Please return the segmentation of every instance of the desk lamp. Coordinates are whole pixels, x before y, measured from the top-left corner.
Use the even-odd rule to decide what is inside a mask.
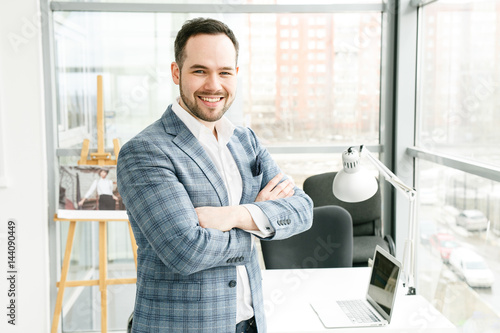
[[[414,246],[413,242],[414,238],[416,193],[416,190],[406,185],[380,161],[371,154],[368,149],[361,145],[358,150],[354,147],[349,147],[342,155],[343,169],[339,171],[334,179],[332,189],[334,194],[339,200],[347,202],[360,202],[368,199],[376,193],[378,188],[378,181],[372,174],[362,167],[360,163],[361,157],[366,156],[370,161],[391,185],[404,194],[410,203],[408,240],[406,240],[403,258],[403,268],[405,271],[405,283],[408,287],[407,292],[408,295],[414,295],[416,292],[414,285]]]

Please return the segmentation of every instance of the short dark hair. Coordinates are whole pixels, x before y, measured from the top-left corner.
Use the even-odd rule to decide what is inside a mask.
[[[225,34],[232,42],[235,48],[236,54],[236,61],[237,63],[239,48],[239,44],[232,30],[223,22],[209,18],[197,18],[186,21],[183,25],[181,29],[177,34],[174,44],[175,60],[179,67],[181,69],[186,57],[185,51],[185,47],[189,38],[201,34],[207,34],[212,35]]]

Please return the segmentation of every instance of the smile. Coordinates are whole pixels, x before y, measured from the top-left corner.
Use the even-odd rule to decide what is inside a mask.
[[[219,102],[219,101],[223,99],[223,97],[200,97],[200,99],[206,102],[213,103]]]

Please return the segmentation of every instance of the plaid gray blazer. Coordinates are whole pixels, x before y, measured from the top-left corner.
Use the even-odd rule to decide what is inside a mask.
[[[125,144],[120,151],[117,166],[118,188],[125,204],[138,246],[137,288],[132,331],[136,333],[213,332],[234,333],[236,317],[236,265],[246,265],[249,277],[258,332],[265,333],[266,329],[260,270],[256,250],[251,248],[251,235],[240,229],[233,229],[227,232],[200,228],[194,207],[203,206],[228,206],[228,198],[224,184],[214,165],[197,140],[169,107],[160,119],[145,129]],[[253,203],[258,193],[280,170],[265,148],[260,145],[253,131],[238,126],[228,145],[238,166],[243,182],[242,204]],[[256,203],[269,219],[276,232],[271,239],[284,239],[310,228],[312,221],[312,200],[300,189],[296,187],[294,196],[289,198]]]

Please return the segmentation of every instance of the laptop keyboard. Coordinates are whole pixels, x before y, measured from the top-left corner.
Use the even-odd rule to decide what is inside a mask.
[[[346,314],[351,321],[357,323],[361,323],[380,322],[380,320],[366,304],[361,300],[346,300],[342,301],[337,301],[337,302],[341,308]]]

